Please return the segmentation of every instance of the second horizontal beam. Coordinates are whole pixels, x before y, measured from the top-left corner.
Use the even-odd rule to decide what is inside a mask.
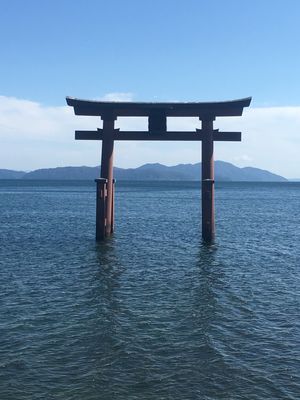
[[[144,131],[122,131],[116,130],[113,134],[113,140],[130,141],[128,140],[139,141],[199,141],[203,140],[205,133],[202,132],[188,131],[183,132],[173,131],[159,133]],[[75,133],[75,140],[103,140],[103,134],[102,130],[96,131],[80,131],[76,130]],[[241,141],[241,132],[224,132],[214,131],[213,138],[214,141]]]

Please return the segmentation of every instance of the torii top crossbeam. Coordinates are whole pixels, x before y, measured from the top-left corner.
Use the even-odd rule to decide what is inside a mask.
[[[209,115],[214,117],[221,116],[242,116],[243,108],[249,106],[251,101],[251,97],[236,100],[217,102],[131,102],[114,102],[98,101],[84,100],[70,97],[66,97],[67,105],[74,107],[74,111],[76,115],[103,116],[109,113],[113,113],[115,117],[122,116],[148,116],[155,112],[159,111],[167,116],[174,117],[198,117],[201,119]]]
[[[162,102],[158,103],[144,102],[111,102],[84,100],[68,97],[66,99],[68,105],[73,107],[76,115],[100,116],[103,121],[103,128],[92,131],[75,131],[75,138],[81,140],[102,140],[101,179],[97,181],[97,198],[105,198],[105,205],[97,207],[103,211],[97,213],[102,217],[96,216],[96,237],[99,241],[113,232],[114,197],[113,178],[113,149],[115,140],[132,140],[169,141],[173,140],[184,141],[202,141],[202,235],[205,241],[211,242],[215,237],[214,218],[214,170],[213,141],[241,141],[241,132],[223,132],[213,129],[213,122],[216,117],[241,116],[244,108],[250,105],[251,97],[236,100],[219,102]],[[167,131],[167,117],[198,117],[202,122],[202,127],[193,131]],[[148,131],[121,131],[113,126],[116,118],[125,116],[130,117],[148,117]],[[106,187],[100,188],[104,180]],[[99,199],[96,204],[102,204]]]
[[[164,141],[201,141],[203,138],[204,129],[196,129],[193,131],[177,132],[167,131],[167,117],[197,117],[203,121],[213,121],[216,117],[233,116],[238,116],[242,115],[244,107],[248,107],[251,101],[251,97],[237,100],[218,102],[188,102],[184,103],[176,102],[169,103],[133,102],[109,102],[85,100],[68,97],[66,99],[68,105],[73,107],[75,115],[98,116],[105,120],[116,120],[118,116],[139,117],[148,117],[148,131],[120,131],[114,128],[113,137],[114,140],[141,140]],[[95,131],[75,131],[75,137],[78,140],[103,140],[103,129],[98,129]],[[241,132],[220,132],[214,129],[213,136],[213,141],[241,141]]]

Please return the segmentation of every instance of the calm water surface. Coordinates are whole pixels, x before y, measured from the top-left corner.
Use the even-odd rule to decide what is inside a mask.
[[[226,183],[218,185],[216,191],[217,242],[212,246],[202,245],[200,229],[200,198],[199,183],[154,182],[118,183],[116,197],[116,232],[112,239],[97,245],[94,240],[95,189],[93,182],[0,181],[0,285],[0,400],[43,399],[115,399],[300,399],[300,250],[300,183]]]

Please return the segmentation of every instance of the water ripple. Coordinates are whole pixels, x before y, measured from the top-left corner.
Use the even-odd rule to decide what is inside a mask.
[[[223,184],[216,190],[218,241],[214,246],[202,245],[199,231],[200,201],[197,184],[172,183],[166,191],[162,183],[121,185],[117,193],[117,231],[112,239],[99,245],[94,243],[94,187],[83,184],[63,187],[50,184],[39,187],[26,183],[26,187],[0,186],[1,227],[0,234],[1,245],[0,294],[1,322],[0,398],[7,399],[180,399],[298,399],[300,394],[299,275],[299,250],[296,244],[300,239],[298,210],[300,193],[298,185]],[[288,232],[294,232],[292,241]],[[289,212],[284,211],[288,203]]]

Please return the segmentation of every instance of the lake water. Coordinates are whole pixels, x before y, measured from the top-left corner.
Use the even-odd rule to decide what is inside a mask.
[[[132,399],[300,399],[300,183],[219,183],[216,188],[216,243],[212,246],[201,244],[200,184],[196,182],[116,182],[116,232],[112,238],[101,244],[95,244],[95,187],[93,182],[0,181],[0,282],[1,286],[0,299],[0,400],[45,399],[123,400]]]

